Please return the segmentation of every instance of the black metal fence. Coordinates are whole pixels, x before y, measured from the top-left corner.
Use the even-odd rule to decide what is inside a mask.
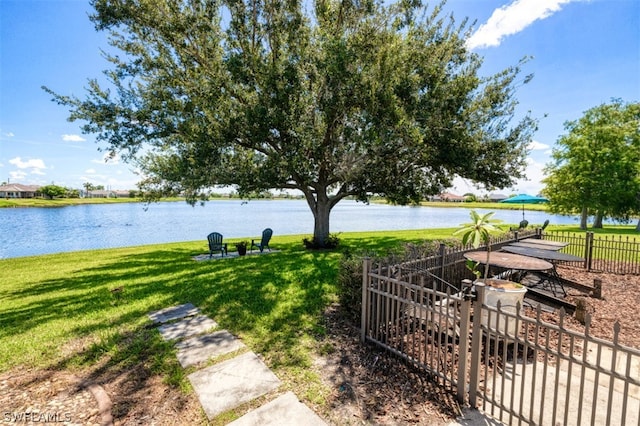
[[[636,275],[640,275],[640,241],[633,237],[623,236],[614,237],[608,236],[600,237],[591,232],[580,233],[559,231],[543,232],[539,229],[531,229],[513,233],[508,233],[491,239],[490,244],[492,251],[498,251],[504,246],[521,239],[532,238],[570,243],[562,251],[585,259],[582,265],[573,261],[570,266],[581,267],[590,272],[595,272]],[[435,285],[438,291],[446,292],[450,283],[458,283],[465,279],[473,279],[471,272],[466,268],[464,254],[475,249],[461,244],[450,246],[441,243],[438,253],[431,256],[410,260],[395,264],[394,268],[398,269],[398,277],[411,283],[415,283],[415,277],[424,275],[423,271],[428,271],[431,275],[432,281],[429,286]],[[485,246],[478,250],[486,250]]]
[[[640,368],[640,350],[619,344],[620,323],[613,324],[613,341],[592,337],[588,331],[591,319],[588,314],[585,320],[586,332],[575,331],[565,325],[564,311],[560,311],[559,325],[546,322],[542,319],[542,308],[526,313],[519,301],[515,308],[487,296],[489,290],[482,284],[476,284],[476,293],[471,292],[470,282],[460,283],[461,292],[439,291],[440,279],[425,269],[403,275],[404,265],[372,261],[365,257],[363,264],[361,338],[383,348],[428,373],[431,379],[457,396],[458,401],[479,409],[506,424],[547,425],[563,424],[573,426],[610,424],[614,425],[640,425],[640,378],[637,373]],[[444,255],[439,258],[446,263]]]
[[[546,240],[567,242],[570,244],[562,250],[567,253],[585,258],[584,267],[587,271],[620,274],[640,275],[640,242],[635,237],[623,236],[612,237],[608,236],[598,236],[591,232],[579,233],[559,231],[544,232],[540,237]]]

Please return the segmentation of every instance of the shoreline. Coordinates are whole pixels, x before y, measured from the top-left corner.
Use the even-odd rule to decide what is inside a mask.
[[[185,198],[174,197],[170,198],[165,198],[155,201],[147,201],[140,198],[59,198],[50,200],[39,198],[13,199],[0,199],[0,209],[9,208],[52,208],[99,204],[142,203],[171,202],[186,202]],[[495,202],[458,202],[436,201],[422,201],[415,207],[456,208],[479,209],[512,210],[539,211],[548,211],[547,206],[539,204],[529,204],[525,205],[507,204]],[[299,197],[273,197],[271,198],[257,198],[251,200],[260,201],[268,201],[297,200],[304,201],[304,199]],[[238,197],[214,197],[207,201],[236,201],[245,199]],[[382,199],[371,199],[370,204],[391,204]]]

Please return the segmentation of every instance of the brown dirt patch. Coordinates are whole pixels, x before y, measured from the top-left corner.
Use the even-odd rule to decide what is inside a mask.
[[[15,369],[7,373],[0,375],[0,406],[3,424],[20,423],[33,424],[50,422],[74,425],[100,425],[101,419],[97,402],[89,390],[81,386],[78,377],[63,371],[59,371],[27,369]]]
[[[71,425],[101,425],[109,417],[100,412],[100,405],[95,396],[95,388],[103,390],[111,405],[109,414],[113,416],[113,425],[140,425],[144,424],[171,425],[204,424],[201,407],[195,395],[186,395],[179,390],[166,385],[159,376],[146,377],[142,367],[137,367],[122,373],[111,382],[100,385],[83,382],[76,376],[63,371],[43,370],[32,369],[28,370],[17,368],[0,375],[0,407],[2,416],[0,424],[38,424],[47,422]]]

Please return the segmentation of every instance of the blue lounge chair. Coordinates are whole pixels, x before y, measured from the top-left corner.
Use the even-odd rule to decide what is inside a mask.
[[[208,240],[210,255],[209,253],[209,258],[212,258],[214,252],[220,251],[222,256],[228,253],[227,250],[227,244],[222,242],[223,238],[222,234],[216,232],[210,233],[207,238]]]
[[[256,242],[256,240],[252,240],[250,250],[252,251],[254,246],[260,250],[261,253],[266,247],[270,252],[269,242],[272,236],[273,232],[271,228],[266,228],[262,233],[262,237],[260,241],[261,242]]]

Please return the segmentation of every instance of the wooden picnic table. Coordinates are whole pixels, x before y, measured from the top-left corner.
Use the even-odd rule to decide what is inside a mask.
[[[539,247],[523,247],[512,244],[502,247],[502,250],[511,253],[545,260],[553,263],[558,261],[569,262],[584,262],[584,258],[554,250],[538,248]]]
[[[566,242],[557,241],[545,240],[534,238],[527,238],[525,239],[519,241],[519,242],[531,244],[536,244],[546,246],[558,247],[562,248],[567,246],[570,244]]]
[[[519,242],[514,242],[508,245],[512,246],[529,248],[536,249],[541,249],[557,251],[561,250],[564,247],[554,245],[550,245],[540,244],[531,242],[527,242],[517,241]]]
[[[521,247],[512,245],[502,247],[502,250],[510,253],[539,259],[550,262],[553,265],[550,271],[552,279],[560,286],[562,292],[566,297],[566,291],[558,273],[556,268],[557,262],[561,261],[566,262],[584,262],[584,259],[570,254],[564,253],[558,251],[538,248]],[[552,287],[552,291],[556,296],[555,287]]]
[[[489,266],[497,267],[509,270],[526,271],[544,271],[553,269],[553,265],[549,262],[542,259],[510,253],[500,252],[495,251],[490,253],[489,262]],[[469,252],[464,254],[464,257],[475,262],[482,264],[486,264],[487,260],[487,251],[476,251],[474,252]]]

